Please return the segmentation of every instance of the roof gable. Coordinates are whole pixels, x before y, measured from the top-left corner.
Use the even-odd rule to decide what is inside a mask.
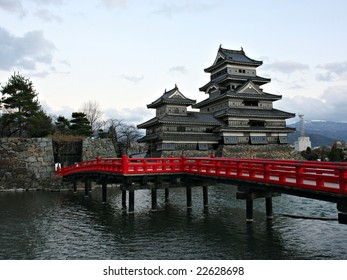
[[[242,93],[255,94],[259,94],[263,95],[264,93],[257,87],[256,87],[252,81],[249,81],[247,82],[237,90],[237,93]]]
[[[175,87],[167,92],[166,89],[162,96],[150,104],[147,105],[147,108],[156,108],[164,104],[170,104],[183,105],[188,106],[196,103],[196,100],[193,100],[186,97],[180,92],[177,86],[176,84]]]
[[[175,88],[175,91],[171,94],[166,97],[169,99],[173,98],[178,99],[188,99],[177,89],[179,88]]]

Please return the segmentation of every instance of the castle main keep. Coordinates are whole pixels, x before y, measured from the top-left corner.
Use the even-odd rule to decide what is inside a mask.
[[[243,50],[233,50],[225,49],[220,46],[213,64],[203,71],[210,74],[210,81],[199,89],[209,96],[198,103],[184,95],[176,85],[173,89],[164,92],[158,99],[147,105],[148,109],[156,109],[156,117],[138,125],[138,129],[146,129],[146,135],[138,141],[148,144],[148,156],[154,157],[159,156],[178,155],[182,153],[189,155],[207,155],[212,152],[219,156],[278,158],[291,158],[292,149],[288,146],[288,134],[296,130],[286,126],[286,119],[295,117],[295,114],[275,109],[272,104],[283,96],[264,92],[261,86],[269,83],[271,79],[257,76],[257,67],[262,66],[262,61],[255,60],[248,57]],[[187,109],[191,107],[198,110],[194,111]]]

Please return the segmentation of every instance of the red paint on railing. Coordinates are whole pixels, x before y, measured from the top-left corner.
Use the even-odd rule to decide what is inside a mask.
[[[183,157],[155,158],[130,158],[125,155],[120,158],[101,158],[99,157],[94,160],[85,161],[61,168],[58,168],[57,175],[62,176],[87,172],[94,172],[124,175],[163,174],[183,173],[241,180],[294,187],[347,195],[347,163],[320,162],[289,160],[253,159],[225,158],[208,157],[204,158]]]

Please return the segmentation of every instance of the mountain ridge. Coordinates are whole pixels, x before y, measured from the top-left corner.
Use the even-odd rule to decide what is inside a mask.
[[[331,145],[337,141],[347,142],[347,122],[337,122],[322,120],[304,120],[305,130],[305,136],[310,137],[311,142],[313,147],[323,146],[327,145]],[[288,134],[288,139],[290,144],[294,145],[294,143],[300,136],[301,132],[300,131],[300,121],[298,122],[287,125],[290,127],[296,128],[296,132]]]

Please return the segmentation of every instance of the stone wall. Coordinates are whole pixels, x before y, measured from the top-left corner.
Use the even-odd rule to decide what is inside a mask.
[[[273,159],[296,160],[304,160],[300,153],[296,151],[288,145],[269,144],[267,145],[224,145],[220,146],[220,147],[216,153],[216,156],[228,157],[243,158],[256,158]]]
[[[116,152],[111,139],[107,138],[103,139],[95,139],[87,138],[83,141],[82,148],[82,161],[94,159],[98,156],[106,158],[116,158],[117,156]]]
[[[52,189],[61,184],[61,178],[55,177],[53,150],[52,143],[52,139],[48,138],[0,138],[0,190],[11,189],[18,190],[43,189],[47,188]]]
[[[9,189],[16,190],[35,190],[40,189],[59,190],[62,188],[66,188],[62,182],[62,178],[55,175],[55,165],[52,138],[0,138],[0,191]],[[111,139],[94,139],[86,138],[82,144],[82,155],[80,155],[83,160],[95,159],[96,156],[107,157],[117,157]]]

